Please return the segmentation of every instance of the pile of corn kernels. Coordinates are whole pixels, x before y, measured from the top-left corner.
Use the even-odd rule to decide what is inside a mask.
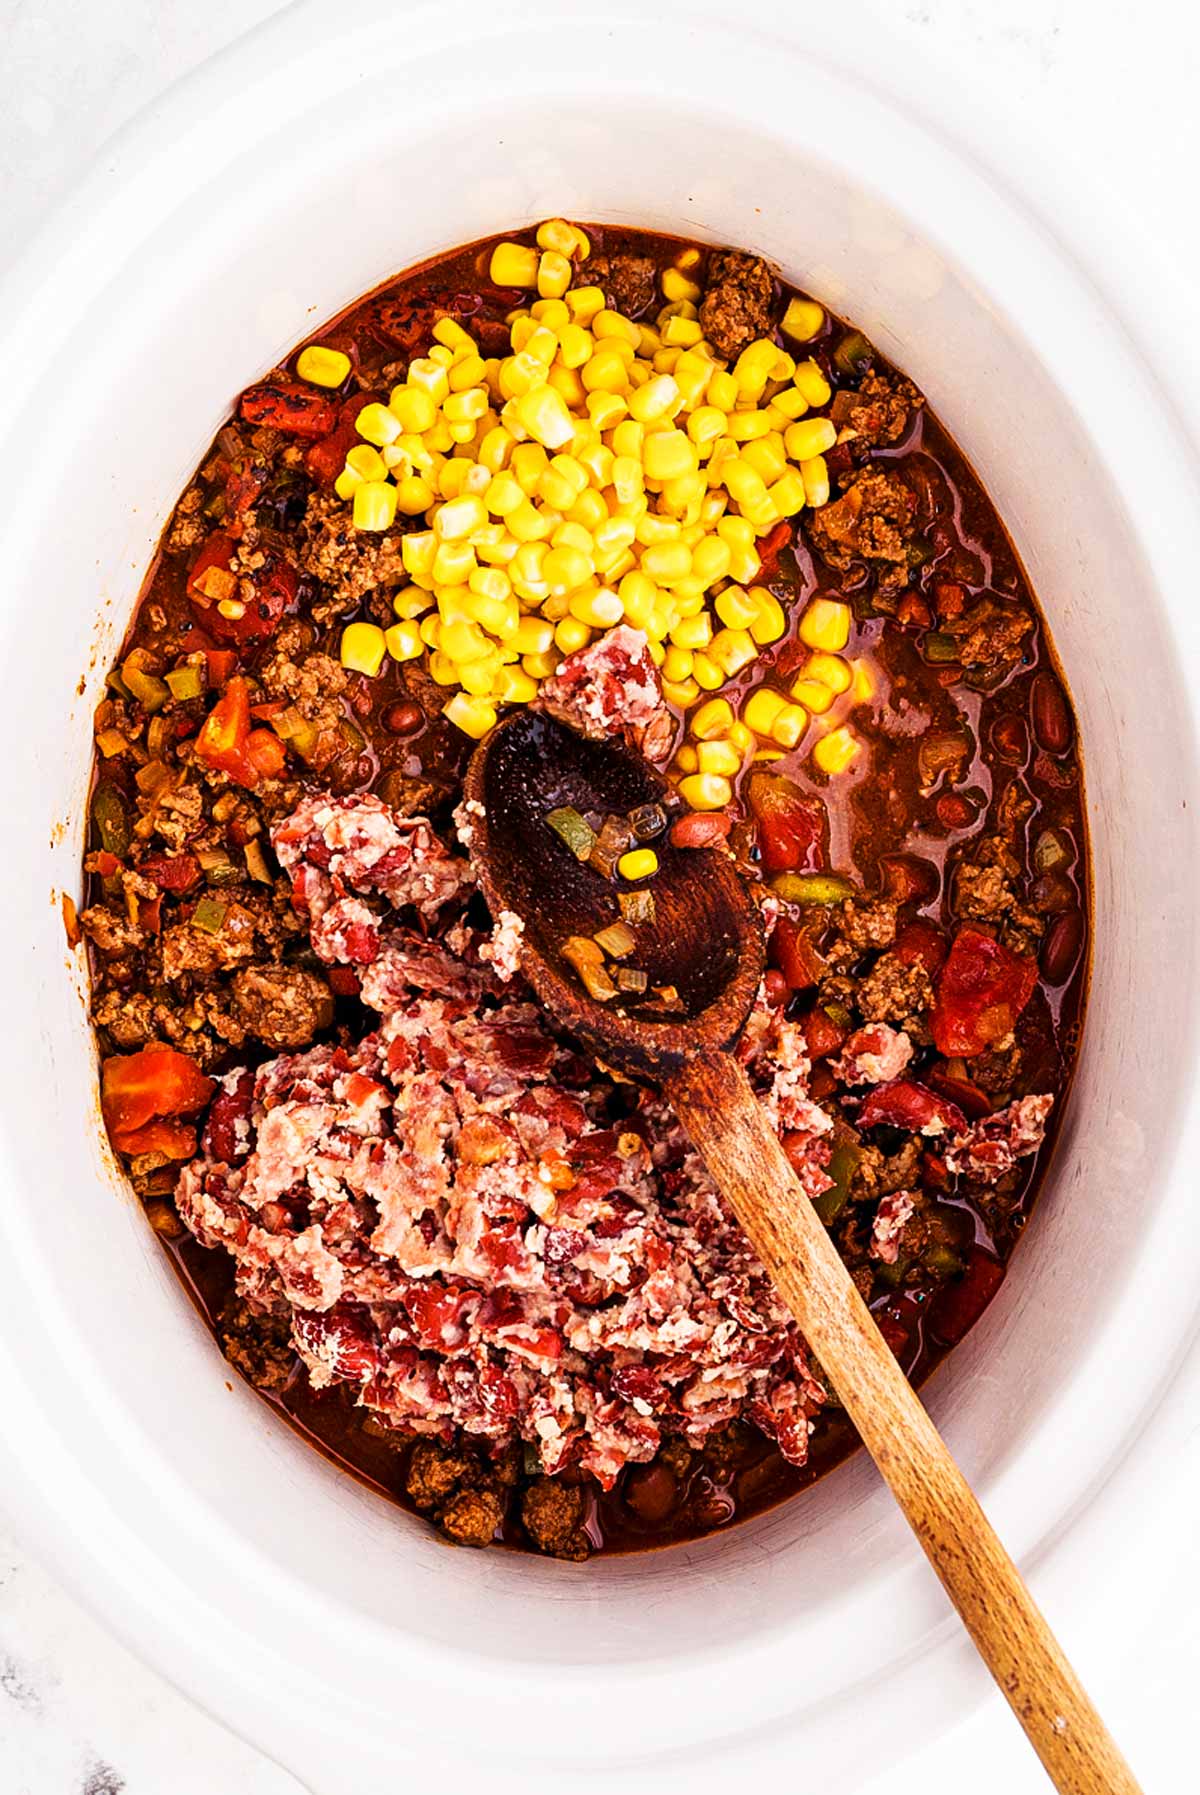
[[[799,635],[813,654],[789,692],[759,686],[736,719],[727,700],[707,701],[788,630],[783,607],[758,576],[757,542],[783,520],[828,501],[829,479],[823,456],[838,438],[825,408],[832,392],[820,367],[765,338],[751,343],[729,367],[702,338],[692,249],[661,275],[665,303],[650,326],[608,308],[601,288],[569,284],[589,247],[581,228],[556,219],[538,228],[536,246],[504,241],[494,249],[489,274],[495,285],[529,289],[531,302],[508,316],[512,354],[485,359],[469,332],[447,316],[435,323],[430,355],[414,359],[386,403],[370,403],[357,416],[362,444],[350,450],[336,488],[361,531],[387,531],[399,515],[425,522],[401,538],[408,583],[394,595],[395,625],[352,622],[341,636],[342,664],[373,677],[385,661],[427,657],[431,676],[449,690],[444,715],[472,738],[488,733],[501,706],[529,702],[560,660],[621,621],[645,632],[669,701],[693,716],[676,764],[694,808],[721,808],[749,754],[792,751],[833,701],[862,677],[842,657],[852,622],[848,605],[825,597],[812,601],[799,622]],[[842,771],[859,751],[851,730],[820,733],[812,757],[825,773]],[[826,315],[815,302],[793,299],[782,318],[782,333],[797,346],[820,332]],[[321,347],[313,346],[308,377],[320,380]]]

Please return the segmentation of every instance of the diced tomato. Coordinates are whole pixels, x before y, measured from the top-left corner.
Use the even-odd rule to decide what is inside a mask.
[[[241,646],[249,642],[264,640],[274,632],[285,613],[295,608],[298,589],[298,577],[294,568],[280,556],[272,555],[264,566],[252,575],[253,596],[247,600],[242,587],[238,594],[245,607],[240,616],[227,617],[214,605],[204,615],[205,629],[220,642]]]
[[[230,465],[224,484],[225,510],[223,514],[224,527],[232,535],[240,536],[243,532],[245,513],[254,507],[267,481],[268,469],[265,463],[240,459]]]
[[[131,1156],[159,1153],[169,1160],[179,1161],[193,1158],[196,1151],[196,1132],[194,1126],[176,1119],[154,1118],[139,1129],[113,1134],[113,1143],[121,1152]]]
[[[964,1276],[940,1288],[931,1305],[929,1321],[932,1332],[946,1345],[955,1345],[960,1341],[983,1312],[1003,1281],[1005,1268],[998,1260],[977,1245],[971,1249]]]
[[[330,490],[344,469],[346,457],[349,450],[362,442],[356,427],[357,416],[366,404],[383,400],[383,394],[356,393],[342,405],[338,422],[329,435],[313,443],[305,452],[305,466],[312,479],[323,489]]]
[[[759,582],[768,583],[779,576],[779,560],[784,550],[790,545],[792,538],[792,524],[788,519],[782,519],[767,534],[757,546],[760,567],[756,578]]]
[[[825,1058],[839,1051],[850,1031],[848,1026],[839,1025],[819,1006],[815,1006],[801,1021],[800,1025],[806,1040],[810,1059],[815,1060]]]
[[[253,426],[268,426],[289,434],[315,439],[327,436],[337,423],[337,404],[324,394],[303,383],[286,381],[265,382],[247,389],[242,395],[239,404],[239,415]]]
[[[858,1120],[861,1128],[887,1125],[911,1131],[923,1131],[932,1125],[935,1132],[963,1130],[967,1123],[962,1111],[947,1098],[939,1095],[917,1081],[900,1079],[875,1086],[863,1101]]]
[[[763,870],[768,875],[785,871],[815,871],[824,863],[827,816],[824,804],[818,797],[802,794],[793,782],[784,776],[758,773],[751,777],[748,794],[749,804],[758,826],[758,842]]]
[[[935,977],[945,961],[948,951],[948,944],[943,933],[934,923],[922,918],[918,918],[900,927],[891,951],[897,960],[909,968],[920,963],[931,977]]]
[[[1037,963],[1031,957],[1015,954],[982,929],[969,925],[958,931],[938,980],[935,1001],[930,1020],[935,1043],[945,1057],[971,1057],[1009,1035],[1037,985]]]
[[[826,963],[813,945],[811,937],[801,926],[788,917],[780,916],[770,936],[769,959],[783,976],[792,990],[806,989],[816,984],[826,971]]]
[[[216,648],[202,630],[192,627],[185,636],[182,645],[186,654],[201,652],[205,655],[210,689],[218,689],[224,685],[235,669],[239,657],[233,649]]]
[[[163,892],[182,893],[190,889],[200,878],[200,867],[195,857],[186,851],[175,855],[149,855],[138,864],[137,870],[143,876],[153,881]]]
[[[162,1043],[153,1043],[133,1054],[110,1056],[101,1067],[102,1109],[107,1126],[113,1136],[135,1134],[154,1118],[187,1115],[205,1106],[215,1087],[213,1080],[202,1073],[193,1058]]]
[[[196,738],[195,754],[206,766],[226,772],[233,781],[248,789],[256,787],[263,778],[277,777],[285,765],[286,752],[279,738],[269,730],[250,731],[249,685],[241,675],[230,679],[222,696],[206,717]]]

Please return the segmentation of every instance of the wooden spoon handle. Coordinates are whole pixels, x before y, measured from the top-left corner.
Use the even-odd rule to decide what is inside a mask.
[[[725,1053],[700,1055],[665,1086],[665,1093],[803,1332],[936,1571],[983,1659],[1062,1795],[1140,1795],[1138,1785],[941,1438],[878,1330],[819,1218],[804,1194],[740,1066]]]

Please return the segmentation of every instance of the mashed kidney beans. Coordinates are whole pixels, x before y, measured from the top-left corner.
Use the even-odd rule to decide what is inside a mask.
[[[138,1193],[229,1360],[322,1449],[465,1544],[502,1540],[568,1558],[706,1532],[795,1492],[854,1443],[820,1371],[662,1101],[590,1064],[534,1005],[519,976],[520,918],[489,918],[470,875],[460,773],[475,737],[506,700],[546,703],[593,732],[627,727],[679,787],[683,838],[725,844],[762,898],[771,965],[739,1051],[802,1182],[906,1370],[921,1377],[979,1318],[1027,1218],[1078,1040],[1086,959],[1088,860],[1075,723],[1032,593],[986,494],[915,388],[851,330],[750,255],[561,223],[445,256],[367,296],[241,398],[176,507],[98,716],[85,908],[105,1119]],[[482,494],[488,522],[420,584],[441,505]],[[531,429],[575,429],[566,455],[518,462],[483,439],[520,415]],[[524,530],[565,549],[542,588],[471,573],[546,566],[505,537],[520,498]],[[538,327],[562,402],[518,401],[538,374]],[[692,528],[690,572],[646,552]],[[623,531],[601,523],[645,513],[679,521]],[[488,482],[519,465],[528,476],[521,496]]]

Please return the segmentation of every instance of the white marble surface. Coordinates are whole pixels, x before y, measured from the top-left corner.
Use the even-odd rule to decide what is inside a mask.
[[[1171,243],[1180,289],[1200,288],[1200,234],[1193,186],[1200,159],[1200,13],[1174,0],[1144,0],[1134,19],[1116,0],[840,0],[848,34],[870,30],[877,15],[919,43],[930,64],[958,87],[968,82],[1011,105],[1015,130],[1036,133],[1047,146],[1045,183],[1052,190],[1064,164],[1087,169],[1098,207],[1137,207],[1160,241]],[[0,1791],[14,1795],[293,1795],[302,1784],[204,1715],[114,1641],[0,1530]],[[103,148],[105,138],[182,73],[283,7],[265,0],[0,0],[0,273],[44,212]],[[1102,1692],[1149,1790],[1182,1791],[1199,1636],[1194,1617],[1166,1604],[1139,1622],[1126,1651],[1127,1676]],[[1032,1759],[996,1703],[924,1760],[887,1779],[888,1792],[958,1787],[963,1763],[971,1763],[974,1795],[1041,1787]],[[1137,1584],[1137,1533],[1184,1517],[1197,1485],[1196,1439],[1180,1455],[1167,1486],[1148,1480],[1123,1561],[1097,1569],[1112,1584],[1114,1617],[1121,1615],[1121,1592]],[[1194,1526],[1180,1536],[1184,1587],[1200,1587]]]

